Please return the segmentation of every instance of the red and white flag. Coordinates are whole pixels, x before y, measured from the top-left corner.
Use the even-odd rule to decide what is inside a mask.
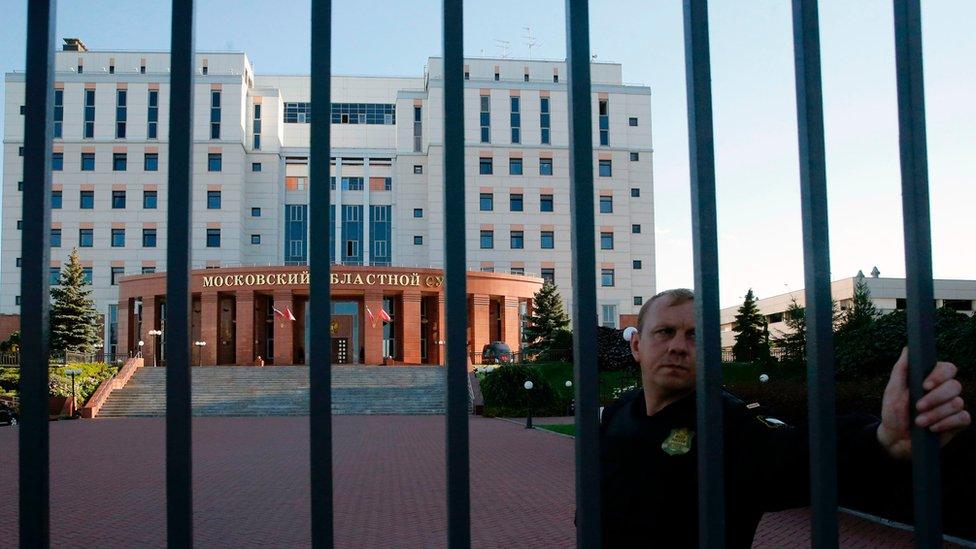
[[[272,309],[274,313],[275,317],[281,317],[282,319],[285,318],[285,314],[280,310],[273,306],[272,305]]]
[[[368,306],[365,306],[365,310],[370,320],[371,326],[375,328],[376,324],[376,319],[374,315]]]
[[[392,322],[392,318],[390,316],[385,310],[386,309],[380,309],[380,317],[383,321],[384,322]]]
[[[289,320],[291,321],[295,321],[297,320],[290,309],[290,308],[286,307],[284,316]]]

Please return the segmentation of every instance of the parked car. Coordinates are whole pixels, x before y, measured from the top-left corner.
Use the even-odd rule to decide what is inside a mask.
[[[5,400],[0,400],[0,425],[6,424],[7,425],[17,425],[19,421],[19,416],[16,407],[12,402]]]
[[[515,357],[507,343],[500,341],[496,341],[485,345],[482,352],[482,364],[514,363]]]

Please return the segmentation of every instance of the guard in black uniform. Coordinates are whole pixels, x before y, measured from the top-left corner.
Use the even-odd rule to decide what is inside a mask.
[[[695,371],[694,294],[688,290],[668,290],[650,299],[638,315],[638,331],[629,339],[635,359],[640,363],[644,388],[627,394],[603,410],[600,430],[603,547],[697,547],[698,535],[698,508]],[[731,548],[750,547],[762,513],[809,505],[809,460],[808,431],[785,424],[755,404],[747,405],[730,394],[724,393],[724,409],[726,545]],[[883,399],[883,421],[873,416],[849,416],[837,420],[838,487],[841,505],[849,501],[862,507],[899,498],[911,506],[910,420],[907,392],[907,356],[904,352],[894,369]],[[926,396],[920,400],[916,423],[942,435],[943,444],[970,424],[970,416],[962,407],[961,386],[954,378],[956,367],[948,363],[938,363],[926,382]]]

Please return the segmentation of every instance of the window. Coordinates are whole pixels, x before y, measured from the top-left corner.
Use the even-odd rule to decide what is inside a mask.
[[[525,82],[529,82],[529,74],[525,72],[523,81]]]
[[[554,74],[553,77],[553,83],[558,83],[559,81],[559,79],[558,74]]]
[[[254,217],[261,217],[262,211],[260,207],[252,207],[251,210],[251,216]]]
[[[553,176],[553,160],[550,158],[540,158],[539,175],[549,176]]]
[[[554,231],[541,231],[540,236],[540,245],[541,249],[554,249]]]
[[[524,202],[523,198],[523,194],[518,193],[510,194],[510,211],[519,211],[519,212],[523,211]]]
[[[464,71],[464,80],[469,80],[470,78],[470,72],[468,71]]]
[[[251,168],[252,172],[262,172],[262,163],[258,162],[254,162],[253,164],[252,162]]]
[[[61,236],[62,234],[61,229],[51,229],[50,237],[51,247],[53,248],[57,248],[61,247]]]
[[[108,68],[109,72],[109,74],[115,74],[115,66],[114,64],[110,64]]]
[[[53,153],[52,160],[52,171],[63,171],[63,153],[59,152]]]
[[[221,209],[221,191],[207,191],[207,209]]]
[[[612,232],[601,232],[600,234],[601,250],[614,250],[614,236]]]
[[[149,190],[143,192],[143,209],[157,209],[157,191],[147,191]]]
[[[643,304],[643,300],[642,296],[634,296],[633,298],[633,302],[634,306],[640,306]]]
[[[94,191],[88,190],[80,191],[80,209],[93,209],[94,205]]]
[[[419,235],[414,235],[413,240],[414,245],[422,245],[423,243],[423,236]]]
[[[261,243],[261,235],[259,234],[252,234],[250,238],[250,241],[252,245],[260,245]]]
[[[493,158],[488,158],[482,157],[479,161],[479,174],[493,174]]]
[[[124,276],[124,267],[111,267],[110,276],[110,285],[117,285],[118,283],[117,279]]]
[[[636,270],[641,270],[642,268],[642,260],[633,260],[633,269]]]
[[[220,247],[220,240],[221,236],[220,229],[212,228],[214,229],[208,228],[206,235],[206,247],[211,248],[216,248]]]
[[[95,105],[95,89],[86,89],[84,92],[84,113],[83,136],[85,138],[94,138]]]
[[[547,96],[540,98],[540,117],[541,139],[541,144],[550,144],[550,100]]]
[[[208,172],[218,172],[222,171],[222,153],[208,153]]]
[[[255,104],[253,110],[254,116],[252,130],[253,130],[253,149],[259,150],[261,147],[261,133],[262,129],[261,112],[261,104]],[[251,171],[260,171],[260,168],[259,169]],[[260,166],[260,162],[256,164]]]
[[[413,217],[416,218],[422,218],[423,216],[423,209],[421,208],[415,208],[413,211]]]
[[[23,181],[18,181],[17,188],[18,191],[23,191]]]
[[[95,153],[81,153],[81,171],[94,171],[95,167]]]
[[[22,230],[23,226],[23,221],[21,220],[17,220],[16,225],[16,229],[18,230]]]
[[[640,197],[640,189],[638,188],[631,188],[631,197],[635,198]]]
[[[146,74],[147,68],[144,64],[140,66],[140,74]]]
[[[509,158],[509,167],[510,175],[523,175],[523,163],[521,158]]]
[[[201,71],[202,75],[207,75],[208,73],[208,67],[207,65],[203,65],[201,68]]]
[[[113,228],[111,231],[111,247],[125,247],[125,229]]]
[[[16,306],[20,306],[21,304],[21,297],[20,295],[16,295],[15,298],[15,304]]]
[[[636,117],[630,117],[629,120],[629,126],[633,127],[637,127],[638,125],[638,118]]]
[[[118,190],[112,192],[112,209],[125,209],[126,205],[126,191]]]
[[[144,171],[158,171],[158,153],[144,153]]]
[[[494,273],[494,267],[492,266],[483,265],[480,269],[481,272],[492,273]]]
[[[157,139],[158,113],[158,100],[159,94],[158,90],[149,90],[148,95],[148,106],[147,117],[148,121],[147,130],[147,139]]]
[[[500,73],[496,71],[494,74],[494,79],[495,81],[499,81],[500,79]]]
[[[511,141],[514,145],[520,143],[520,97],[516,96],[510,97],[511,109],[510,122],[511,120]]]
[[[413,139],[413,148],[414,152],[420,152],[422,148],[422,107],[418,106],[414,106]]]
[[[614,269],[601,269],[601,286],[606,287],[614,287],[615,277]]]
[[[18,147],[18,155],[21,157],[25,156],[24,155],[24,148],[25,147],[22,146]]]
[[[157,241],[157,234],[156,229],[148,228],[144,228],[142,232],[142,246],[145,248],[152,248],[156,247]]]
[[[79,247],[93,247],[93,229],[79,229]]]
[[[49,285],[54,286],[60,285],[60,267],[49,267]]]
[[[56,89],[54,99],[54,138],[62,138],[63,113],[63,99],[64,93],[62,89]]]
[[[113,171],[126,171],[127,167],[127,153],[113,153]]]
[[[423,172],[423,166],[421,165],[414,165],[413,168],[413,173],[416,174],[422,174]]]
[[[490,143],[490,96],[486,95],[482,95],[480,98],[480,142],[485,143]],[[496,81],[497,79],[497,72],[496,74]]]
[[[211,90],[211,97],[210,120],[210,139],[215,140],[220,139],[221,107],[221,91],[215,90]]]
[[[341,187],[343,190],[362,191],[364,188],[364,177],[341,177]]]
[[[542,268],[540,273],[545,282],[555,284],[555,279],[554,268]]]
[[[617,324],[617,309],[616,305],[601,305],[601,324],[603,327],[616,328]]]
[[[518,231],[510,231],[510,245],[511,249],[524,249],[524,232],[520,230]]]
[[[18,257],[16,259],[16,267],[20,268],[22,265],[22,258]]]
[[[479,207],[480,211],[493,211],[493,193],[480,193]]]
[[[19,114],[23,116],[24,115],[26,114],[26,106],[24,105],[20,105],[19,110]]]
[[[385,177],[384,180],[384,190],[387,191],[391,191],[392,189],[392,178],[390,177]]]
[[[600,159],[599,162],[599,177],[612,177],[612,161],[608,159]]]
[[[121,89],[116,90],[116,126],[115,135],[116,139],[122,139],[126,138],[127,106],[127,90]]]
[[[540,212],[554,212],[553,203],[553,194],[541,194],[540,197]]]
[[[93,282],[93,271],[92,267],[85,267],[82,269],[83,273],[83,278],[86,284],[91,285]]]
[[[283,119],[284,123],[310,123],[310,104],[307,102],[292,102],[284,104]]]
[[[613,201],[612,196],[599,196],[599,209],[600,213],[613,213]]]
[[[630,160],[633,161],[639,161],[639,153],[635,152],[630,152]]]
[[[143,266],[141,269],[141,274],[153,274],[156,272],[156,268],[151,266]]]
[[[58,190],[59,191],[52,191],[52,195],[51,206],[52,209],[62,209],[62,191]]]
[[[494,249],[494,241],[493,239],[494,235],[492,230],[481,230],[480,233],[480,249]]]
[[[608,100],[602,98],[599,102],[599,138],[600,146],[609,146],[609,128],[608,105]]]
[[[635,234],[640,234],[641,232],[641,225],[639,224],[632,224],[632,233]]]

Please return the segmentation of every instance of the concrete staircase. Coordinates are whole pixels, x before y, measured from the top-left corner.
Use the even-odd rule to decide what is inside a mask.
[[[309,369],[304,366],[275,366],[257,367],[235,366],[205,366],[191,368],[193,416],[272,416],[307,415],[309,403]],[[439,366],[390,367],[378,366],[337,366],[332,367],[332,406],[334,414],[366,415],[371,414],[443,414],[445,410],[445,369]],[[143,367],[138,370],[124,388],[113,391],[96,417],[165,416],[165,396],[166,368]]]

